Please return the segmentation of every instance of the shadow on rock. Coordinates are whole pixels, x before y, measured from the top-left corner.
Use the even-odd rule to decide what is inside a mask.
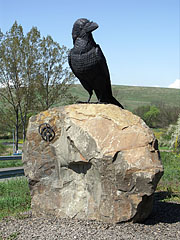
[[[169,193],[167,192],[158,192],[154,194],[154,201],[153,210],[150,216],[149,217],[143,224],[148,225],[152,225],[160,223],[173,223],[180,222],[180,204],[172,202],[163,202],[161,201],[168,197]]]

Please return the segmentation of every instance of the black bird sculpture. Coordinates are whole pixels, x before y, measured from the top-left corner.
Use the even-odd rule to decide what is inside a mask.
[[[85,18],[81,18],[76,21],[73,26],[72,33],[73,42],[74,46],[71,50],[68,57],[69,64],[74,74],[80,81],[84,88],[88,91],[89,95],[88,103],[89,103],[94,90],[98,100],[98,103],[107,103],[114,104],[122,108],[124,107],[113,97],[112,92],[109,72],[106,60],[100,47],[94,40],[91,32],[98,28],[97,23],[91,22]]]

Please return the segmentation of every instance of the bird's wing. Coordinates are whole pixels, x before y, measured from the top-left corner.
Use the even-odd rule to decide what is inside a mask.
[[[98,57],[99,61],[98,60],[99,66],[99,67],[101,70],[101,72],[104,77],[104,83],[111,92],[111,87],[110,76],[109,71],[105,57],[99,45],[97,43],[96,48],[96,56]]]
[[[72,48],[68,55],[68,62],[71,69],[74,75],[81,81],[81,77],[82,79],[81,74],[78,74],[76,70],[73,68],[73,64],[71,62],[72,57],[75,58],[73,54],[73,50]],[[74,59],[73,60],[74,62]]]
[[[99,62],[98,60],[99,66],[101,69],[106,78],[109,79],[110,82],[110,76],[108,68],[105,57],[99,45],[96,45],[96,54],[99,60]]]
[[[77,72],[78,71],[75,71],[72,65],[71,61],[72,55],[71,57],[72,50],[71,50],[68,55],[68,62],[71,69],[73,73],[79,80],[83,86],[88,92],[91,96],[92,94],[92,90],[93,90],[89,83],[87,83],[89,82],[84,80],[88,78],[88,74],[86,77],[86,73],[83,73],[83,76],[82,74]]]

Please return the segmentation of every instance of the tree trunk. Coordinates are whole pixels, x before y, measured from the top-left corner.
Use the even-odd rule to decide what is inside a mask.
[[[26,133],[25,124],[23,124],[23,142],[24,142],[26,137]]]
[[[18,150],[18,146],[19,132],[18,134],[19,128],[19,121],[18,123],[19,119],[18,112],[18,108],[17,106],[16,113],[16,125],[15,140],[15,150],[16,154]]]

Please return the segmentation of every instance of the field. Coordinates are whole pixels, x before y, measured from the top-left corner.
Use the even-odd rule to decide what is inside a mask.
[[[22,161],[20,160],[10,160],[2,161],[1,159],[0,164],[0,168],[4,168],[17,167],[22,166]]]
[[[161,152],[161,157],[164,168],[164,174],[160,181],[156,190],[163,191],[167,194],[166,195],[165,201],[175,201],[180,203],[180,155],[178,155],[172,152]]]
[[[112,88],[114,97],[117,98],[124,107],[128,110],[132,111],[138,107],[144,105],[148,105],[152,104],[159,103],[167,104],[171,106],[177,106],[178,108],[180,101],[180,90],[178,89],[165,88],[153,87],[145,87],[131,86],[113,85]],[[87,101],[88,97],[89,96],[87,92],[80,84],[77,84],[72,86],[70,91],[73,95],[78,97],[78,100],[83,101]],[[94,93],[91,101],[98,101]]]
[[[2,218],[6,216],[19,214],[19,212],[23,212],[29,210],[30,208],[30,204],[31,200],[30,193],[27,180],[24,178],[15,178],[17,179],[8,180],[0,182],[0,218]]]
[[[1,138],[0,141],[0,156],[6,156],[11,155],[13,154],[13,150],[16,150],[14,149],[13,148],[13,139],[5,139]],[[21,152],[22,151],[23,145],[23,140],[19,139],[18,143],[19,142],[18,148]],[[14,147],[15,149],[15,146]]]

